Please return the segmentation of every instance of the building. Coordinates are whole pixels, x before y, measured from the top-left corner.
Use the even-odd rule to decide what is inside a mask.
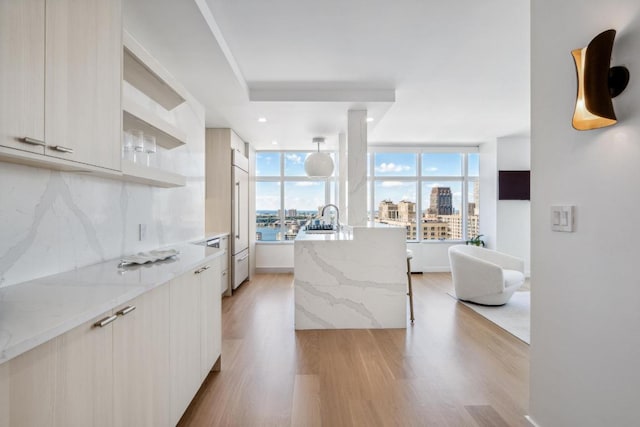
[[[474,181],[473,184],[473,197],[474,209],[473,214],[475,215],[479,215],[480,206],[480,202],[479,185],[480,185],[479,181]]]
[[[431,191],[430,198],[430,204],[427,212],[430,217],[445,215],[449,215],[453,214],[452,195],[450,187],[433,187]]]
[[[446,240],[453,239],[450,230],[450,226],[447,222],[443,221],[431,220],[426,220],[421,223],[422,230],[423,240]]]
[[[416,223],[416,204],[417,203],[403,200],[398,203],[397,207],[398,213],[398,219],[402,222],[409,223],[411,222]]]
[[[462,224],[462,216],[459,214],[452,215],[442,215],[438,217],[443,223],[447,224],[449,230],[451,240],[466,240],[463,235]]]
[[[393,221],[398,219],[398,205],[389,200],[384,200],[379,203],[378,212],[378,219],[382,221],[392,220]]]

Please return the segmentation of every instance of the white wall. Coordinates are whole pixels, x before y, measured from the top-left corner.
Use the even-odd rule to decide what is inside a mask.
[[[582,0],[532,0],[532,140],[532,199],[531,206],[532,228],[532,305],[530,414],[539,427],[582,426],[637,426],[640,377],[640,278],[637,271],[640,252],[637,241],[640,236],[637,218],[640,206],[640,106],[640,3],[636,0],[586,1]],[[576,92],[576,77],[570,50],[586,46],[594,36],[609,28],[618,30],[612,61],[613,65],[627,65],[631,74],[629,86],[613,103],[620,123],[610,128],[580,132],[572,129],[571,124]],[[549,207],[555,204],[572,204],[576,206],[576,231],[572,233],[551,232],[549,222]]]
[[[530,201],[516,200],[497,200],[496,217],[496,250],[525,259],[525,272],[529,275],[530,269]],[[530,170],[530,137],[511,137],[497,138],[497,170]]]
[[[292,241],[291,243],[256,243],[255,253],[256,261],[256,272],[293,272],[294,262],[294,245]]]
[[[204,230],[204,110],[194,99],[170,112],[165,112],[163,117],[187,133],[187,146],[157,154],[160,166],[187,176],[187,185],[182,188],[166,189],[94,177],[83,174],[66,173],[0,162],[0,286],[6,286],[35,278],[69,270],[124,255],[201,237]],[[123,91],[149,108],[161,110],[159,106],[126,84]],[[138,226],[141,222],[147,225],[147,239],[138,242]]]
[[[496,244],[497,222],[497,144],[495,140],[483,143],[479,145],[480,161],[480,175],[479,179],[480,185],[479,189],[480,209],[480,234],[483,234],[483,239],[487,247],[495,250]]]

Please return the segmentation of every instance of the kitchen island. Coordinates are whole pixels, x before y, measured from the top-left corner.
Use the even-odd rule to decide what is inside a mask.
[[[406,295],[407,289],[406,266],[406,229],[398,227],[346,227],[341,232],[328,234],[311,234],[301,230],[294,243],[295,329],[345,329],[406,328]]]

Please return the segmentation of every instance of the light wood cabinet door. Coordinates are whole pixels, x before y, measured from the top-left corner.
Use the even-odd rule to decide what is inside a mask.
[[[0,6],[0,145],[41,154],[44,154],[44,146],[36,143],[44,140],[44,111],[45,79],[44,75],[45,45],[45,0],[1,0]],[[31,144],[21,141],[26,137],[30,138]]]
[[[0,391],[0,396],[8,390],[8,414],[3,415],[0,420],[8,420],[9,426],[111,426],[113,422],[112,380],[113,376],[112,355],[112,324],[101,328],[93,326],[95,321],[110,316],[105,314],[35,348],[6,363],[8,366],[9,384],[4,386],[5,391]]]
[[[201,381],[200,361],[201,357],[201,312],[200,307],[201,287],[199,277],[198,268],[175,279],[170,282],[170,317],[171,321],[170,336],[170,369],[171,391],[171,424],[176,425],[199,388]]]
[[[201,297],[201,378],[203,381],[212,369],[221,352],[221,299],[220,290],[221,286],[220,257],[204,264],[210,268],[200,273]]]
[[[113,327],[114,350],[114,426],[168,426],[170,422],[169,401],[170,397],[169,380],[167,374],[169,367],[169,286],[163,285],[123,305],[114,311],[120,317]]]
[[[54,426],[113,426],[113,373],[112,350],[112,323],[104,327],[94,326],[95,321],[91,321],[64,334],[57,338],[56,378],[55,397]],[[108,318],[111,313],[107,313],[96,320]]]
[[[0,364],[0,426],[4,427],[6,426],[10,426],[10,368],[9,370],[10,363],[6,362],[7,363]]]
[[[121,0],[48,0],[46,5],[45,112],[45,138],[47,143],[46,154],[52,156],[111,169],[120,170],[121,122],[121,83],[122,33]]]

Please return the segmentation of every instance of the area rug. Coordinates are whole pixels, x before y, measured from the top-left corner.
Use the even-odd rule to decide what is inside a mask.
[[[486,306],[459,301],[479,314],[521,340],[528,344],[530,343],[530,292],[515,292],[509,302],[502,306]],[[450,296],[455,297],[452,293],[448,293]]]

